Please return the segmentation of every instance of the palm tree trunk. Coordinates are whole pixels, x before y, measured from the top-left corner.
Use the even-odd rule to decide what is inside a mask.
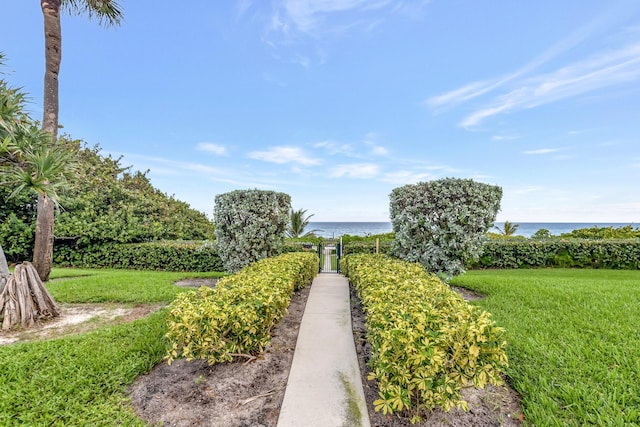
[[[40,194],[38,198],[36,223],[35,240],[33,258],[33,264],[37,271],[40,278],[43,282],[47,281],[52,267],[53,255],[53,244],[54,236],[53,232],[54,220],[54,203],[50,197]]]
[[[44,104],[43,129],[51,134],[54,141],[57,139],[58,124],[59,103],[58,96],[58,78],[61,60],[62,36],[61,32],[60,15],[61,0],[41,0],[41,7],[44,19],[45,49],[46,67],[44,81]]]
[[[60,12],[61,0],[41,0],[41,7],[43,14],[44,22],[46,67],[44,81],[43,112],[43,130],[50,134],[53,142],[57,140],[59,104],[58,91],[59,85],[58,78],[61,60],[61,51],[62,37],[60,19]],[[51,199],[47,196],[39,195],[38,199],[35,240],[33,264],[43,282],[48,280],[52,264],[53,252],[53,239],[54,205]]]

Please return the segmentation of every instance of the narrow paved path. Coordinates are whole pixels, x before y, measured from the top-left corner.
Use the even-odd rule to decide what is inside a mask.
[[[334,270],[332,267],[332,251],[336,249],[335,248],[334,246],[327,246],[323,248],[324,255],[324,259],[323,272],[334,272]]]
[[[291,369],[277,426],[282,427],[370,427],[353,337],[351,320],[349,288],[347,279],[342,275],[331,273],[321,273],[314,279],[302,320]]]

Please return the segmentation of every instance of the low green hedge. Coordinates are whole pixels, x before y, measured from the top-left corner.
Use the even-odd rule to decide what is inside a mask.
[[[485,244],[483,253],[478,261],[471,264],[470,268],[513,268],[546,267],[601,268],[614,269],[640,269],[640,239],[618,240],[555,239],[545,240],[506,240],[490,240]]]
[[[343,271],[354,285],[361,300],[366,318],[367,338],[372,347],[369,378],[378,380],[379,399],[374,402],[375,409],[386,414],[403,411],[415,423],[437,406],[449,410],[454,407],[467,409],[467,404],[461,398],[461,390],[471,382],[478,387],[484,387],[487,383],[498,384],[502,382],[499,372],[507,366],[505,332],[490,319],[490,314],[468,304],[437,277],[426,273],[420,265],[387,258],[382,255],[350,255],[343,260]]]
[[[344,243],[342,252],[344,256],[352,254],[376,254],[376,246],[375,241],[362,241],[358,242],[354,241],[355,242]],[[385,254],[389,252],[391,248],[393,242],[390,240],[383,240],[379,242],[378,249],[380,254]]]
[[[270,330],[286,313],[293,292],[308,285],[316,274],[319,262],[317,254],[294,252],[261,260],[246,267],[234,275],[225,277],[218,282],[215,288],[202,287],[198,290],[179,294],[170,307],[168,318],[168,331],[166,335],[170,348],[166,357],[170,363],[179,356],[188,359],[205,359],[211,364],[218,362],[231,361],[234,357],[245,356],[262,352],[270,340]]]
[[[63,267],[132,269],[170,271],[224,271],[222,263],[217,251],[211,242],[192,242],[166,241],[158,242],[131,244],[111,243],[81,247],[66,245],[57,245],[54,249],[54,264]]]

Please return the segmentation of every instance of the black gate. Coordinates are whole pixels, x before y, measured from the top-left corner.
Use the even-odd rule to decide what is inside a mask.
[[[318,255],[320,260],[319,265],[319,273],[340,273],[340,260],[342,253],[340,241],[325,241],[325,242],[318,244]]]

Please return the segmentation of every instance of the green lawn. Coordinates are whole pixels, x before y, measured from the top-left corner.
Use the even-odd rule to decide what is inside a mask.
[[[109,302],[136,303],[145,303],[168,302],[173,300],[176,294],[185,290],[172,284],[182,278],[195,277],[222,277],[224,273],[214,272],[200,273],[166,272],[106,269],[102,270],[92,269],[53,269],[47,288],[56,301],[70,303]]]
[[[97,331],[65,338],[4,346],[0,346],[0,426],[26,425],[31,426],[133,426],[142,425],[126,402],[126,388],[139,375],[148,371],[163,358],[165,351],[164,335],[166,331],[166,309],[134,322],[105,328]],[[187,277],[215,277],[218,273],[173,273],[138,271],[54,269],[48,287],[56,301],[69,303],[90,302],[120,302],[143,303],[169,301],[182,289],[171,284],[175,281]]]
[[[640,271],[545,269],[526,270],[472,271],[453,280],[451,284],[475,290],[488,296],[475,304],[492,313],[497,323],[507,329],[510,366],[507,373],[511,384],[521,395],[527,425],[544,426],[629,426],[640,425]]]

